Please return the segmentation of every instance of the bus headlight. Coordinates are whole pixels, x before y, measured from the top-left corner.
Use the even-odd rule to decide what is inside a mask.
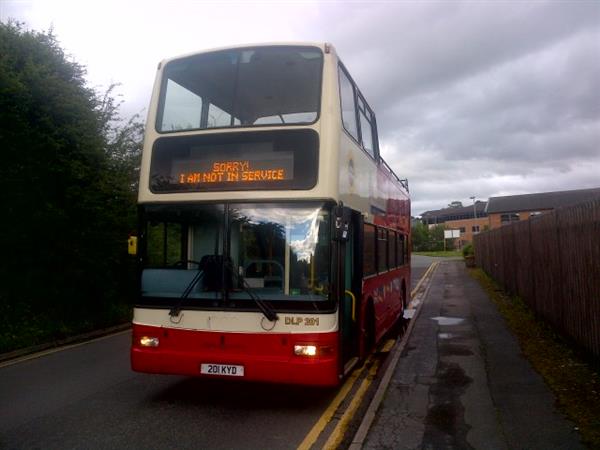
[[[317,352],[317,347],[313,345],[294,345],[294,354],[298,356],[316,356]]]
[[[142,347],[158,347],[159,345],[159,337],[154,337],[144,336],[140,338],[139,343]]]

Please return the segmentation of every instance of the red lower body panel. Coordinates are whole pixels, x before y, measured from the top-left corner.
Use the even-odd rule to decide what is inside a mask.
[[[133,343],[131,351],[131,364],[134,371],[150,373],[174,374],[215,378],[220,376],[200,374],[200,364],[227,364],[244,366],[244,380],[308,385],[333,386],[339,384],[338,369],[338,333],[289,334],[212,332],[166,328],[133,324]],[[294,356],[294,345],[317,345],[317,356]],[[139,342],[142,336],[155,337],[159,339],[159,345],[155,347],[142,347]],[[223,378],[241,379],[241,377],[224,377]]]

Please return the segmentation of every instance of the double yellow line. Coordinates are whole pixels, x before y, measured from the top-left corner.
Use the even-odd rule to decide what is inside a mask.
[[[307,450],[311,448],[332,418],[338,408],[348,395],[357,380],[363,373],[370,364],[369,374],[363,379],[350,404],[343,414],[335,428],[324,445],[323,449],[334,449],[338,447],[344,437],[345,431],[350,421],[353,417],[377,372],[380,364],[380,360],[373,361],[373,355],[370,355],[360,369],[355,370],[346,381],[334,399],[327,408],[299,446],[297,450]],[[391,339],[386,345],[388,352],[395,342]]]
[[[370,355],[360,369],[355,370],[348,378],[341,388],[336,396],[297,448],[297,450],[307,450],[311,448],[332,418],[338,408],[350,392],[356,381],[371,363],[368,375],[364,377],[361,383],[348,407],[345,411],[323,447],[324,450],[336,449],[342,441],[347,428],[356,411],[360,405],[379,368],[381,361],[376,359],[373,363],[373,355]],[[420,279],[415,287],[411,292],[411,298],[415,295],[436,264],[432,263]],[[395,343],[395,340],[389,340],[385,345],[380,352],[389,352]]]

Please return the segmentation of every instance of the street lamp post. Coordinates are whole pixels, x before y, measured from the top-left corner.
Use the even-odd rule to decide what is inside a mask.
[[[475,201],[476,197],[475,196],[471,196],[470,198],[473,202],[474,218],[475,219],[477,219],[476,210],[476,206]]]

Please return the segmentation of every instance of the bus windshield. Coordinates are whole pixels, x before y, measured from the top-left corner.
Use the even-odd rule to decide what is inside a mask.
[[[272,46],[218,51],[175,60],[168,63],[163,73],[156,128],[160,132],[168,132],[214,128],[240,127],[291,124],[308,124],[317,121],[319,110],[323,57],[321,50],[316,47]]]
[[[147,206],[144,213],[146,221],[144,263],[142,275],[142,299],[153,299],[150,303],[167,306],[183,296],[199,271],[204,271],[198,282],[194,282],[182,306],[202,308],[206,306],[253,308],[252,294],[266,301],[304,303],[326,302],[330,296],[330,214],[323,204],[306,203],[268,204],[253,204]]]

